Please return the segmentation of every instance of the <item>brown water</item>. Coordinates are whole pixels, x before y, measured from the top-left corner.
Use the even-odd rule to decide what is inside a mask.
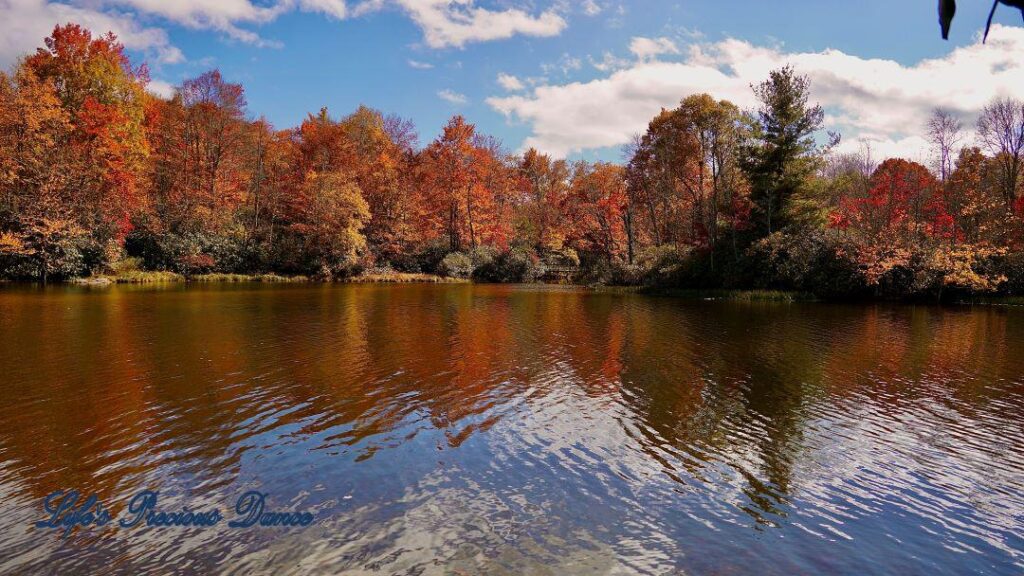
[[[504,286],[281,286],[239,285],[157,289],[0,288],[0,573],[465,574],[1019,574],[1024,572],[1024,309],[724,303]],[[276,509],[313,511],[316,521],[306,528],[78,528],[68,536],[36,527],[47,493],[72,488],[95,494],[117,514],[124,514],[128,497],[144,489],[159,490],[162,510],[219,508],[228,514],[243,491],[258,488]]]

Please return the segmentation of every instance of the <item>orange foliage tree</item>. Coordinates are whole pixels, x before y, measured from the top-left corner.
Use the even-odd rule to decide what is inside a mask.
[[[78,221],[93,232],[98,241],[122,240],[131,228],[131,216],[146,206],[141,180],[149,150],[144,128],[147,74],[146,67],[133,68],[124,50],[112,33],[94,38],[89,31],[76,24],[56,27],[43,47],[23,61],[19,75],[26,77],[30,75],[52,86],[71,122],[72,130],[62,146],[75,156],[76,168],[65,200],[71,203]]]

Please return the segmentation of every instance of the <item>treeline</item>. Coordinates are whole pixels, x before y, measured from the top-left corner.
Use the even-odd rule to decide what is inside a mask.
[[[243,88],[212,71],[182,83],[169,100],[148,93],[146,67],[134,67],[113,35],[96,38],[78,25],[58,26],[40,49],[0,78],[0,276],[17,279],[63,279],[135,267],[184,274],[274,272],[337,279],[372,271],[424,272],[494,281],[568,280],[591,283],[795,289],[826,295],[936,295],[952,292],[1024,291],[1021,212],[1024,103],[1004,98],[987,106],[977,129],[982,148],[959,148],[963,134],[956,119],[938,111],[927,129],[938,159],[931,168],[901,159],[874,164],[869,154],[833,154],[838,137],[819,143],[824,111],[808,102],[809,82],[787,67],[754,88],[761,107],[751,113],[704,95],[686,97],[676,109],[662,111],[627,150],[628,164],[566,162],[530,150],[516,156],[457,115],[445,126],[442,135],[421,149],[413,123],[364,107],[339,118],[322,109],[295,128],[280,130],[248,114]]]

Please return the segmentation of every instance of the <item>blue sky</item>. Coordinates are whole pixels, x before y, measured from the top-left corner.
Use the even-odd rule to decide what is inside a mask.
[[[475,0],[277,0],[90,0],[84,1],[0,0],[0,61],[5,65],[33,46],[59,21],[75,19],[93,28],[111,28],[121,35],[137,60],[148,61],[158,91],[212,67],[245,86],[251,114],[267,116],[278,127],[294,126],[308,113],[326,105],[334,114],[345,114],[362,103],[415,120],[424,143],[435,136],[449,116],[459,112],[514,150],[532,144],[560,156],[615,159],[627,133],[643,130],[644,118],[693,91],[703,90],[750,105],[743,92],[774,64],[805,62],[835,125],[852,145],[860,139],[875,140],[885,152],[916,147],[914,124],[930,105],[953,107],[967,122],[988,97],[1024,91],[1020,11],[1002,8],[996,21],[1001,24],[987,47],[977,43],[989,7],[982,1],[962,0],[950,43],[940,40],[934,0],[756,1]],[[895,114],[879,100],[895,93],[902,122],[875,122],[857,116]],[[942,66],[962,79],[951,84],[942,80]],[[962,78],[964,69],[986,69],[982,76]],[[584,115],[570,109],[576,102],[591,109]],[[506,87],[497,79],[506,74]]]

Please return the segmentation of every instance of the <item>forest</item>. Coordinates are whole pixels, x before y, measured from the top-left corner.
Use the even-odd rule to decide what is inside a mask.
[[[826,298],[950,298],[963,295],[1024,293],[1024,101],[999,97],[984,108],[975,126],[967,126],[951,111],[935,110],[921,130],[933,147],[928,165],[898,158],[875,160],[866,144],[855,154],[836,152],[841,137],[824,131],[824,110],[811,102],[811,82],[791,67],[777,70],[754,89],[759,108],[748,111],[706,94],[682,95],[678,108],[662,110],[623,152],[623,163],[565,161],[531,150],[516,154],[460,116],[452,117],[439,137],[423,146],[411,121],[366,107],[340,115],[325,108],[309,114],[300,126],[281,129],[248,111],[244,88],[213,70],[181,83],[169,99],[147,92],[148,69],[133,64],[113,34],[97,36],[77,24],[57,26],[41,47],[0,77],[0,278],[44,282],[105,275],[129,278],[269,273],[328,281],[394,273],[427,274],[486,282],[553,282],[708,289],[770,289],[800,291]]]

